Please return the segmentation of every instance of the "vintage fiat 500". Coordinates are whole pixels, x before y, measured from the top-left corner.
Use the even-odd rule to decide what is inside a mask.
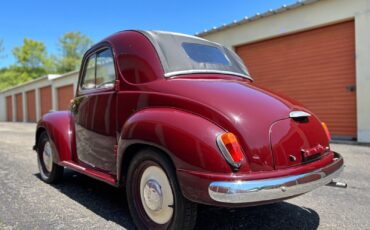
[[[34,148],[37,152],[41,180],[52,184],[61,178],[65,167],[87,175],[115,186],[125,188],[130,212],[137,227],[141,229],[186,229],[194,227],[198,203],[226,207],[244,207],[276,202],[303,194],[331,182],[343,169],[343,157],[329,148],[330,135],[325,125],[313,114],[299,103],[256,86],[240,58],[232,51],[221,45],[197,37],[167,32],[151,31],[123,31],[108,37],[88,50],[83,58],[75,97],[71,102],[70,111],[49,112],[38,122]]]

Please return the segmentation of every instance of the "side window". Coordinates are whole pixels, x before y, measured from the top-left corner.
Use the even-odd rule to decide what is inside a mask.
[[[115,73],[113,57],[112,53],[110,49],[107,49],[97,54],[96,67],[96,88],[111,88],[114,86],[115,78]]]
[[[85,73],[85,74],[84,78],[83,76],[82,89],[91,89],[95,88],[95,70],[96,60],[96,56],[95,54],[91,56],[90,56],[87,62]]]

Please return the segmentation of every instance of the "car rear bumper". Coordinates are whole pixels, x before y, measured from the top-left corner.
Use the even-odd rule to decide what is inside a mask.
[[[329,183],[340,174],[344,166],[342,157],[339,153],[334,153],[334,161],[328,165],[310,172],[297,175],[275,178],[269,179],[253,180],[245,181],[241,180],[235,181],[216,181],[209,183],[208,192],[211,199],[217,202],[231,204],[254,203],[285,199],[306,193]]]

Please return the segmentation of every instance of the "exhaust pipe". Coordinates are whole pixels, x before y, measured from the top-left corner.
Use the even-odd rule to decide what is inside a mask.
[[[332,181],[326,185],[329,186],[340,188],[347,188],[347,183],[341,182]]]

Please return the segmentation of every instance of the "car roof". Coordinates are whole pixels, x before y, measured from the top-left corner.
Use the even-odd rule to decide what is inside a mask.
[[[121,38],[121,36],[127,32],[134,32],[142,35],[148,39],[154,47],[159,58],[163,69],[165,77],[171,77],[179,75],[196,73],[217,74],[228,74],[235,75],[249,79],[253,81],[249,73],[242,60],[231,50],[222,45],[196,36],[172,32],[153,30],[125,30],[112,35],[103,40],[102,42],[112,40],[117,40],[113,38]],[[195,62],[184,49],[183,45],[192,44],[205,47],[210,47],[214,50],[217,50],[219,56],[224,56],[223,58],[226,60],[227,64],[223,64],[208,62]]]

